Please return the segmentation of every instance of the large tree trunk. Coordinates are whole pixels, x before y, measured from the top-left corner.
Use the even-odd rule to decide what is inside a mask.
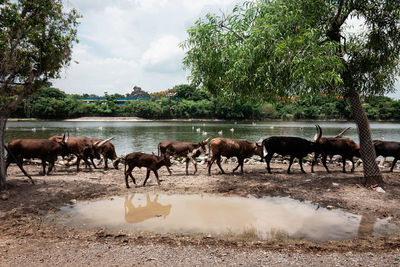
[[[7,189],[6,180],[5,161],[5,155],[4,142],[4,138],[7,120],[8,119],[7,116],[1,115],[0,118],[0,188],[3,189]]]
[[[352,91],[348,96],[355,122],[357,125],[358,132],[360,144],[360,149],[361,157],[363,161],[364,174],[365,180],[365,185],[369,187],[383,184],[383,180],[377,163],[376,162],[376,155],[374,146],[372,142],[370,129],[369,122],[361,103],[360,97],[356,92]]]

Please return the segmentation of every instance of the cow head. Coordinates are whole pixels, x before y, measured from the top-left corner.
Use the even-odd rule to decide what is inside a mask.
[[[103,150],[105,145],[115,137],[112,137],[101,141],[96,141],[98,142],[93,143],[92,150],[93,148],[93,153],[92,153],[95,158],[100,159],[100,155]]]
[[[52,140],[56,141],[61,147],[61,155],[64,159],[64,157],[69,155],[70,154],[69,151],[67,144],[69,137],[69,136],[66,137],[65,133],[62,138],[63,139],[55,138]]]
[[[163,153],[161,157],[162,157],[162,159],[164,162],[165,166],[170,167],[172,164],[170,160],[170,157],[171,153],[169,149],[167,149],[165,153]]]
[[[113,164],[114,168],[118,170],[118,166],[121,160],[120,156],[119,158],[118,156],[113,162]]]
[[[262,159],[263,153],[263,147],[261,143],[256,142],[254,143],[255,145],[254,150],[254,154],[260,156]]]
[[[208,138],[200,142],[199,143],[199,149],[200,153],[204,153],[207,157],[208,153],[207,152],[206,146],[210,138]]]

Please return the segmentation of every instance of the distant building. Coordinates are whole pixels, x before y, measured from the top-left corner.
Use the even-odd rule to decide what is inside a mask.
[[[145,91],[140,88],[142,87],[135,86],[134,85],[133,90],[128,96],[129,97],[141,97],[145,98],[149,97],[149,93],[148,93]]]

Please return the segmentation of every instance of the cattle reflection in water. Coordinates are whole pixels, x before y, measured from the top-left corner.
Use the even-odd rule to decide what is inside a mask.
[[[158,202],[158,193],[152,202],[148,193],[146,195],[146,205],[142,207],[140,204],[136,207],[132,202],[134,194],[130,195],[130,197],[125,197],[124,207],[125,215],[125,221],[129,223],[139,223],[152,218],[157,217],[161,217],[161,215],[164,219],[169,215],[172,206],[171,204],[167,205],[163,205]]]

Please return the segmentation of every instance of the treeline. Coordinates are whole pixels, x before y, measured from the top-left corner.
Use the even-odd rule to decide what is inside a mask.
[[[19,105],[17,109],[11,116],[22,118],[30,117],[44,119],[61,119],[85,116],[135,116],[150,119],[193,118],[252,120],[276,119],[280,120],[319,119],[341,119],[346,120],[353,119],[349,104],[345,99],[335,96],[308,96],[289,98],[280,98],[270,103],[262,102],[246,102],[239,100],[233,100],[211,96],[207,91],[195,88],[189,85],[179,85],[168,91],[154,93],[150,95],[150,100],[137,100],[129,102],[123,105],[117,104],[117,99],[125,96],[117,94],[113,95],[107,95],[105,100],[98,100],[93,103],[86,103],[81,99],[89,95],[68,95],[54,88],[46,88]],[[400,120],[400,100],[394,100],[388,97],[380,96],[376,97],[367,97],[363,99],[363,104],[369,120]]]

